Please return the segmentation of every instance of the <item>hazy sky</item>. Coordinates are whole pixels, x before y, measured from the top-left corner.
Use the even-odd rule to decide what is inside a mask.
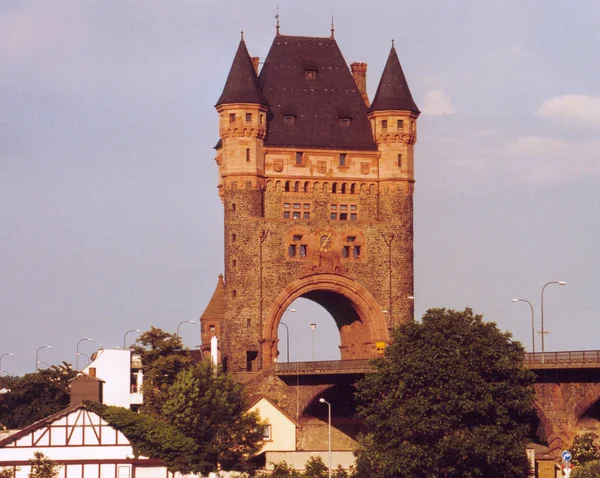
[[[568,286],[548,285],[544,304],[547,350],[600,349],[600,61],[600,1],[558,1],[415,0],[368,2],[353,0],[279,0],[211,2],[199,0],[40,1],[0,1],[0,353],[15,353],[2,359],[2,368],[14,375],[34,371],[37,347],[52,345],[39,352],[40,361],[50,364],[75,361],[77,340],[90,337],[107,347],[122,346],[126,330],[156,326],[174,332],[179,322],[200,317],[223,270],[222,206],[217,193],[217,171],[212,148],[219,138],[215,108],[243,29],[250,55],[265,57],[274,36],[275,12],[279,4],[282,34],[328,37],[332,12],[335,17],[335,36],[347,62],[367,61],[369,94],[372,99],[393,39],[421,115],[416,149],[415,238],[415,302],[417,318],[429,307],[473,308],[531,348],[531,313],[526,303],[510,303],[515,296],[532,301],[539,330],[540,290],[545,281],[566,280]],[[285,317],[291,328],[292,359],[311,359],[310,322],[316,321],[316,359],[337,357],[333,320],[303,299],[293,304],[298,311]],[[180,331],[189,348],[199,344],[199,325],[183,324]],[[97,345],[84,341],[79,351],[89,355]]]

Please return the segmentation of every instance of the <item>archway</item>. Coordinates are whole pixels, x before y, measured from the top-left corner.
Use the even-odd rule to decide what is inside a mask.
[[[296,298],[303,297],[318,303],[328,311],[335,321],[340,334],[341,360],[363,359],[375,357],[377,353],[377,342],[389,342],[387,322],[381,307],[369,292],[357,282],[346,277],[334,274],[314,274],[294,281],[286,286],[277,296],[270,307],[263,325],[263,364],[273,364],[277,355],[278,325],[285,311]]]

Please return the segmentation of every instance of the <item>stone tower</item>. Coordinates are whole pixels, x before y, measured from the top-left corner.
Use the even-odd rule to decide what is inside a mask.
[[[372,357],[389,338],[389,331],[394,325],[413,319],[413,303],[408,297],[413,294],[413,224],[414,148],[419,111],[413,100],[393,45],[371,106],[366,93],[366,63],[354,64],[351,73],[333,36],[328,38],[276,35],[259,75],[242,38],[218,104],[220,141],[215,148],[219,174],[219,193],[224,204],[225,280],[219,280],[215,296],[221,305],[202,315],[203,349],[207,349],[211,334],[219,336],[221,361],[231,373],[257,372],[272,366],[277,356],[277,328],[284,310],[299,296],[320,303],[333,317],[340,332],[342,360]]]

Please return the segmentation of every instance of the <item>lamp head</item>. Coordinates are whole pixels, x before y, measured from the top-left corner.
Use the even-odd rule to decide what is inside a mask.
[[[316,327],[316,324],[315,323],[311,323],[310,326],[312,331],[315,331]]]
[[[510,301],[514,302],[518,302],[520,299],[516,298],[514,298]]]
[[[564,286],[565,284],[566,286],[566,281],[558,281],[557,283],[560,285]]]
[[[324,403],[325,403],[325,399],[323,398],[321,398],[320,397],[319,402]]]

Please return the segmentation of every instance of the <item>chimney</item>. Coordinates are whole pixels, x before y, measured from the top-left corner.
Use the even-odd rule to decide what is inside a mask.
[[[251,60],[254,67],[255,71],[258,77],[259,63],[260,57],[251,57]]]
[[[370,107],[370,101],[369,101],[366,89],[366,80],[367,64],[360,62],[355,62],[350,65],[352,74],[358,89],[361,94],[366,105]]]

